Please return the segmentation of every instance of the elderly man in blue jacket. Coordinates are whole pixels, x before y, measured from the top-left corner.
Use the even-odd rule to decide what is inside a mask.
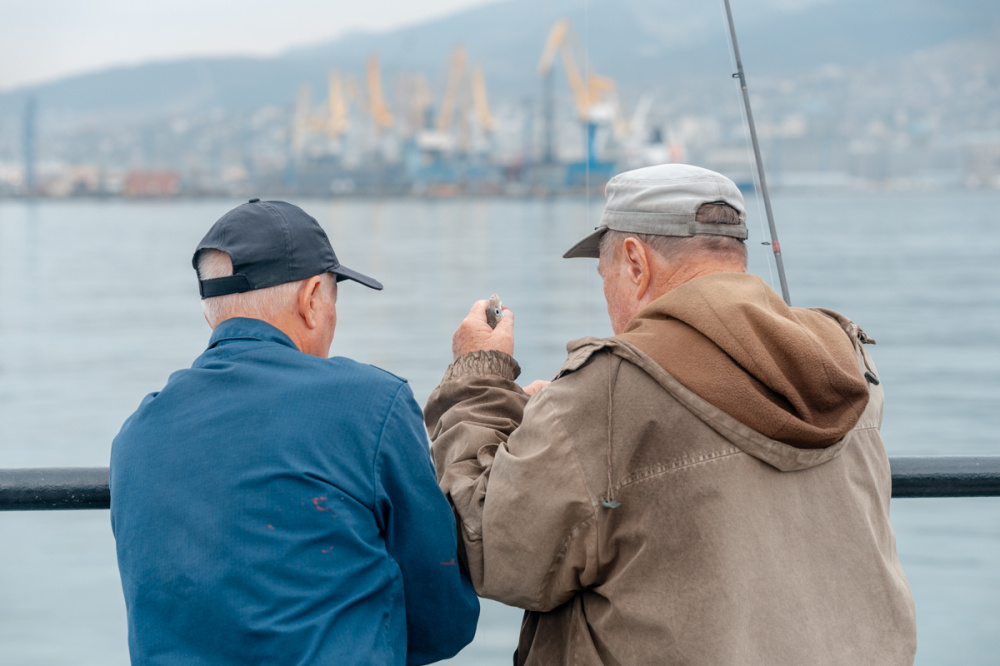
[[[163,390],[147,396],[114,440],[111,456],[111,517],[128,617],[130,654],[134,664],[424,664],[452,656],[473,638],[478,617],[478,600],[456,557],[456,528],[450,507],[436,484],[421,415],[407,382],[387,372],[343,358],[328,358],[336,323],[337,282],[348,279],[379,290],[381,283],[341,265],[319,223],[295,205],[254,199],[224,215],[204,237],[194,256],[206,318],[213,330],[207,349],[189,368],[172,374]]]

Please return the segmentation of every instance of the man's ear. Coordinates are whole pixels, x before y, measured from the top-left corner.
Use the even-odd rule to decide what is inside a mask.
[[[642,299],[649,287],[651,277],[649,259],[645,245],[634,237],[627,237],[623,243],[622,254],[627,274],[635,289],[637,300]]]
[[[298,293],[297,303],[298,313],[306,327],[310,329],[315,329],[319,324],[317,313],[321,296],[322,276],[313,276],[304,282]]]

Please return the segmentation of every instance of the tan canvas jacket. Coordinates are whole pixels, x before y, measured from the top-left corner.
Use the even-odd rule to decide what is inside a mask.
[[[428,401],[426,416],[439,483],[454,506],[461,526],[463,555],[479,595],[527,609],[514,663],[527,665],[698,664],[912,664],[916,648],[915,613],[910,590],[898,560],[889,516],[890,470],[879,432],[883,407],[882,385],[869,382],[870,399],[855,427],[831,447],[803,449],[763,436],[686,388],[643,352],[622,338],[575,340],[557,380],[529,400],[515,383],[517,364],[507,355],[482,351],[458,358]],[[861,344],[864,334],[848,319],[830,312],[854,346],[859,370],[878,374]]]

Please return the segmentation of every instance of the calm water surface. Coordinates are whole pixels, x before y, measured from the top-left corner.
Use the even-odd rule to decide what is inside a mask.
[[[162,386],[171,371],[186,366],[201,352],[210,333],[201,315],[190,254],[210,224],[238,201],[0,203],[0,467],[107,465],[111,440],[143,395]],[[1000,194],[918,194],[778,195],[774,204],[794,304],[831,307],[852,316],[879,343],[872,351],[886,387],[887,403],[883,432],[890,454],[1000,454]],[[379,294],[348,282],[341,288],[333,353],[382,366],[409,379],[419,402],[425,401],[450,359],[450,335],[473,301],[497,291],[517,315],[517,356],[524,370],[522,381],[551,377],[562,363],[566,341],[584,335],[610,335],[595,260],[560,260],[561,253],[598,223],[601,201],[299,201],[322,222],[344,263],[383,280],[387,289]],[[125,619],[107,511],[0,514],[0,664],[127,664]],[[898,500],[892,505],[899,551],[916,599],[919,621],[919,664],[995,664],[1000,658],[1000,499]],[[475,643],[451,662],[457,664],[510,664],[521,613],[486,602]],[[751,271],[771,279],[758,207],[751,202]]]

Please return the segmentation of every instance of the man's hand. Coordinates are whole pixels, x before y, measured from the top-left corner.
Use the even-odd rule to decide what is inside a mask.
[[[523,386],[523,390],[528,396],[532,396],[552,382],[544,380],[535,380],[530,384],[524,387]]]
[[[456,361],[460,356],[475,351],[499,351],[513,356],[514,344],[513,333],[514,319],[513,312],[505,306],[503,307],[504,315],[499,321],[495,329],[490,328],[486,316],[487,300],[478,300],[453,335],[453,357]]]

